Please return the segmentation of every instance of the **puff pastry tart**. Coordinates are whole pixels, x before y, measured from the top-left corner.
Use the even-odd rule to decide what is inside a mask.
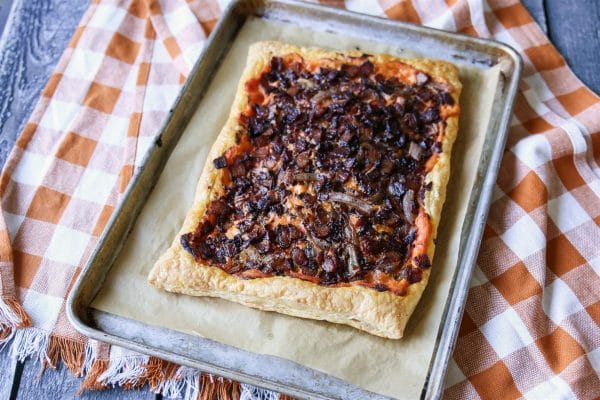
[[[160,257],[149,276],[149,283],[161,289],[190,295],[218,297],[263,310],[349,325],[385,338],[401,338],[406,324],[428,281],[435,247],[434,243],[450,171],[450,152],[457,133],[460,85],[455,65],[426,59],[400,59],[385,54],[369,55],[358,51],[336,52],[315,48],[302,48],[276,42],[262,42],[252,44],[231,112],[210,153],[200,179],[194,203],[170,248]]]

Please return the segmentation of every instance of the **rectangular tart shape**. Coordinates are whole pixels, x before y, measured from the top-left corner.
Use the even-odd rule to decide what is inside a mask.
[[[425,59],[401,59],[385,54],[371,55],[356,51],[335,52],[317,48],[305,48],[277,42],[261,42],[253,44],[227,121],[211,149],[197,187],[194,202],[170,248],[158,259],[147,280],[157,288],[189,295],[218,297],[262,310],[349,325],[375,335],[395,339],[401,338],[408,320],[425,289],[431,270],[436,236],[450,172],[450,153],[458,128],[460,84],[456,67],[447,62]]]

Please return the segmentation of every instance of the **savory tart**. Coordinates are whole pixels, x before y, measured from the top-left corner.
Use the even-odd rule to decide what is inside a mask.
[[[252,45],[229,117],[213,146],[200,178],[194,203],[170,248],[160,257],[149,276],[149,283],[161,289],[190,295],[219,297],[263,310],[350,325],[381,337],[399,338],[429,279],[435,244],[435,240],[450,170],[450,152],[457,133],[460,86],[456,67],[446,62],[423,59],[400,59],[386,54],[370,55],[357,51],[337,52],[314,48],[302,48],[276,42],[260,42]]]

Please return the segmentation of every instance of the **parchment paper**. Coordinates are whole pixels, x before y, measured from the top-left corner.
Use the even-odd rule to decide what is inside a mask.
[[[181,225],[185,215],[193,200],[195,187],[210,147],[225,121],[245,62],[248,46],[258,40],[275,39],[295,44],[344,49],[361,48],[368,52],[384,52],[405,57],[410,55],[386,44],[370,42],[354,37],[344,37],[253,19],[244,26],[223,63],[202,103],[180,140],[115,264],[110,271],[103,288],[93,303],[94,308],[147,323],[198,335],[249,351],[279,356],[325,372],[376,393],[399,398],[418,398],[424,384],[450,282],[456,266],[461,227],[480,155],[498,76],[498,70],[483,71],[472,68],[461,68],[461,76],[464,86],[461,102],[460,132],[453,151],[451,179],[438,237],[438,242],[430,282],[408,325],[404,338],[400,340],[382,339],[349,327],[326,322],[307,320],[253,309],[219,299],[197,298],[160,291],[147,284],[146,277],[159,255],[167,249]]]

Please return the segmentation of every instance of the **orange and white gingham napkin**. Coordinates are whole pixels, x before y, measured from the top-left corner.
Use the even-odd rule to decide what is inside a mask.
[[[2,217],[0,221],[0,339],[5,342],[11,340],[11,352],[19,358],[35,356],[47,367],[63,360],[73,373],[85,376],[83,388],[101,388],[113,383],[133,387],[146,383],[164,395],[209,398],[265,398],[273,393],[205,375],[152,358],[89,340],[73,330],[66,318],[63,305],[74,279],[91,253],[120,196],[153,140],[227,0],[117,0],[91,3],[8,160],[0,182]],[[445,394],[447,398],[549,399],[594,398],[600,395],[600,99],[575,77],[565,62],[517,0],[340,0],[327,3],[357,11],[500,40],[521,52],[525,67],[506,149],[454,356],[450,366]]]

